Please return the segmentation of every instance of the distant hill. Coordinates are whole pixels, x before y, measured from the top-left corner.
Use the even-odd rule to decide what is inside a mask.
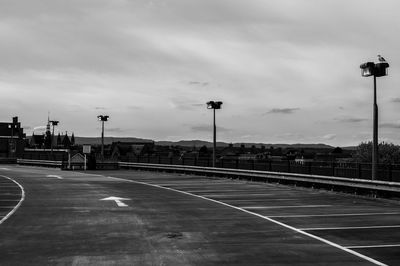
[[[334,147],[329,145],[323,144],[273,144],[255,143],[233,143],[233,147],[239,147],[243,144],[247,147],[255,146],[259,148],[264,145],[267,149],[272,146],[275,148],[280,148],[285,149],[289,148],[298,149],[310,148],[317,149],[333,149]],[[214,143],[200,140],[182,140],[177,142],[169,141],[156,141],[156,145],[165,146],[179,146],[192,147],[194,146],[199,147],[203,146],[212,147]],[[230,143],[221,142],[217,142],[217,147],[227,147]]]
[[[320,143],[316,144],[304,144],[300,143],[296,144],[284,144],[280,143],[276,144],[266,143],[232,143],[234,147],[239,147],[244,144],[246,148],[254,145],[255,147],[260,148],[262,145],[268,148],[272,146],[275,148],[290,149],[290,148],[297,149],[332,149],[336,147]],[[203,146],[212,147],[213,143],[209,141],[197,140],[183,140],[179,141],[155,141],[155,144],[161,146],[172,146],[195,147],[201,147]],[[104,137],[104,144],[107,145],[113,142],[153,142],[153,140],[133,137]],[[75,143],[79,145],[85,144],[94,145],[101,145],[101,137],[79,137],[75,136]],[[217,147],[228,147],[231,143],[221,142],[217,142]],[[354,147],[346,147],[343,149],[354,149]]]
[[[105,145],[112,144],[112,142],[152,142],[152,140],[132,137],[104,137],[104,143]],[[100,145],[101,143],[101,137],[75,137],[75,143],[79,145],[85,144],[94,145]]]

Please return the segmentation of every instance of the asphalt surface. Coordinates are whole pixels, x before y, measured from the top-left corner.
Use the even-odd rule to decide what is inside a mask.
[[[400,203],[329,192],[270,184],[177,174],[133,171],[102,171],[81,173],[54,169],[4,165],[0,165],[0,265],[400,265]]]

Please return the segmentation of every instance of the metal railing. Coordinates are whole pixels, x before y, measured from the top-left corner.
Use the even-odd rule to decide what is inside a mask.
[[[297,173],[301,174],[316,175],[338,177],[357,179],[371,179],[372,173],[371,164],[367,163],[333,162],[320,162],[316,161],[299,163],[292,160],[280,161],[260,160],[219,159],[216,163],[216,168],[226,168],[235,169],[254,170],[274,172]],[[141,163],[197,166],[208,167],[212,167],[212,158],[188,158],[175,156],[171,157],[153,156],[133,156],[122,158],[121,161]],[[383,181],[396,182],[400,182],[400,165],[396,164],[379,164],[378,171],[378,180]]]
[[[362,179],[355,179],[339,177],[329,177],[325,176],[304,174],[271,172],[265,171],[222,168],[218,168],[199,166],[178,165],[164,164],[138,163],[126,162],[119,162],[120,169],[150,170],[153,171],[163,171],[176,172],[190,174],[195,174],[217,176],[261,182],[271,182],[283,184],[289,184],[307,187],[320,188],[331,190],[361,194],[390,198],[400,198],[400,182],[375,181]]]

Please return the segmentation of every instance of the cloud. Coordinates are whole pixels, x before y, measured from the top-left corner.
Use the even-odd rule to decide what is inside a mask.
[[[301,109],[299,108],[274,108],[272,109],[266,113],[264,114],[291,114]]]
[[[396,129],[400,128],[400,124],[399,122],[395,123],[397,122],[388,122],[384,123],[381,123],[379,126],[383,128]]]
[[[336,139],[337,135],[335,134],[328,134],[321,137],[323,140],[331,140]]]
[[[391,101],[392,102],[396,103],[400,103],[400,98],[392,98]]]
[[[351,118],[337,118],[333,119],[335,120],[342,123],[358,123],[366,121],[370,120],[369,119],[361,118],[355,118],[349,117]]]
[[[213,126],[211,125],[196,125],[198,126],[193,126],[189,129],[194,132],[212,132],[213,130]],[[223,127],[217,126],[217,132],[229,132],[232,130]]]
[[[191,85],[198,85],[204,87],[209,85],[209,82],[192,81],[189,81],[188,84]]]
[[[125,132],[125,130],[118,127],[114,127],[116,128],[106,128],[106,131],[111,132],[120,133]]]
[[[192,100],[186,97],[175,97],[171,99],[169,103],[173,108],[181,110],[193,110],[198,109],[201,107],[205,108],[206,107],[206,103],[199,103]]]

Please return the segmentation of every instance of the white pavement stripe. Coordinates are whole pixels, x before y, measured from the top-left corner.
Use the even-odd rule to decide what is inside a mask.
[[[334,247],[346,252],[363,259],[377,265],[384,266],[388,266],[381,262],[367,256],[345,247],[335,243],[323,238],[317,236],[301,230],[289,225],[283,223],[266,216],[261,215],[239,207],[235,206],[216,200],[194,194],[188,192],[182,191],[175,189],[161,186],[144,182],[136,181],[127,179],[112,177],[107,177],[117,180],[124,180],[128,182],[145,185],[155,187],[172,191],[199,198],[220,204],[224,206],[228,207],[250,214],[271,222],[309,237],[320,241],[326,244]]]
[[[253,197],[267,196],[271,196],[274,194],[205,194],[200,196],[207,197],[240,197],[244,196],[248,197],[251,196],[249,197],[255,196]]]
[[[389,225],[385,226],[367,226],[349,227],[330,227],[322,228],[324,227],[318,228],[300,228],[300,230],[310,231],[325,230],[344,230],[363,229],[375,229],[394,228],[399,228],[400,226],[400,225]]]
[[[240,208],[249,209],[270,209],[287,208],[313,208],[326,207],[330,207],[333,205],[292,205],[290,206],[248,206],[242,207]]]
[[[12,171],[10,170],[12,169],[6,168],[0,168],[0,170]]]
[[[399,215],[400,213],[400,212],[384,212],[382,213],[359,213],[339,214],[323,214],[299,215],[284,215],[268,216],[271,218],[297,218],[316,217],[332,217],[351,216],[364,216],[383,215]]]
[[[16,212],[16,211],[21,205],[25,198],[25,192],[23,187],[16,181],[9,177],[2,175],[0,175],[0,176],[5,178],[8,179],[16,184],[20,187],[21,191],[21,197],[17,205],[5,216],[0,220],[0,225],[6,220],[13,214]]]
[[[345,248],[354,249],[358,249],[375,248],[379,248],[396,247],[400,247],[400,244],[389,244],[385,245],[377,245],[361,246],[348,246]]]
[[[46,177],[55,178],[59,179],[63,179],[61,176],[57,175],[46,175]]]

